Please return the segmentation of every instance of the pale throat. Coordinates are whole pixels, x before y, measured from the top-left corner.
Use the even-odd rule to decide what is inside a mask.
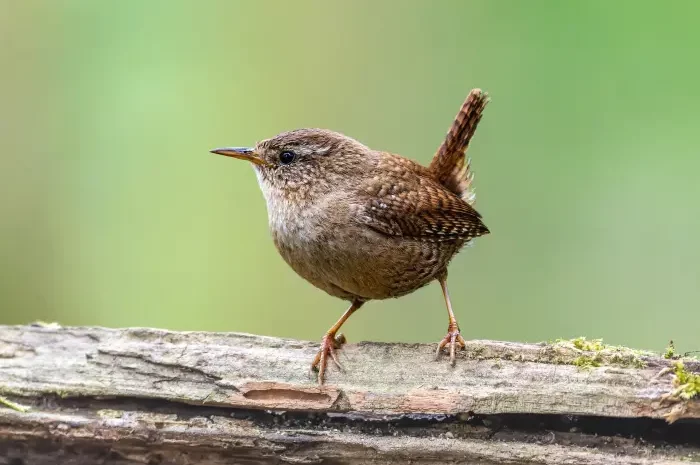
[[[321,230],[318,227],[319,223],[324,222],[325,215],[322,195],[320,199],[315,196],[295,195],[296,192],[286,192],[267,181],[256,167],[256,173],[259,186],[266,201],[269,226],[273,234],[285,239],[285,242],[300,243],[315,241],[317,233]]]

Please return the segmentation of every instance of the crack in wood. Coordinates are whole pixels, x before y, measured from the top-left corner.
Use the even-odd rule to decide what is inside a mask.
[[[190,374],[199,375],[199,378],[195,377],[179,377],[175,375],[160,382],[170,379],[186,379],[190,381],[215,382],[220,381],[223,377],[209,373],[202,369],[174,362],[166,362],[152,359],[148,354],[132,352],[125,352],[104,348],[98,348],[97,352],[102,355],[110,357],[106,362],[94,357],[90,358],[91,363],[99,364],[106,366],[118,367],[145,375],[163,375],[156,371],[138,370],[138,366],[130,366],[124,363],[125,360],[132,360],[143,362],[146,366],[159,367],[169,369],[179,374]]]

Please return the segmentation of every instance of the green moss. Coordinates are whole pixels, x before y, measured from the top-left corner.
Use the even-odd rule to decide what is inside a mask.
[[[610,364],[626,368],[639,368],[637,369],[645,368],[647,365],[645,361],[638,355],[634,352],[627,353],[614,353],[609,357]]]
[[[571,342],[576,349],[587,351],[600,351],[605,349],[605,345],[603,344],[602,339],[598,339],[588,340],[584,337],[577,337],[579,338],[572,339]]]
[[[598,354],[592,356],[586,355],[582,355],[578,357],[573,360],[572,365],[576,366],[580,369],[590,369],[596,367],[600,367],[603,361],[602,357]]]
[[[0,396],[0,405],[3,405],[11,409],[24,413],[28,411],[30,407],[20,405],[20,404],[13,402],[2,396]]]
[[[669,344],[665,350],[663,357],[666,359],[673,359],[677,357],[673,341],[669,341]]]
[[[588,339],[584,337],[578,337],[570,340],[560,339],[555,340],[555,345],[575,350],[580,352],[584,352],[568,363],[579,367],[588,369],[606,365],[611,365],[626,368],[642,368],[646,367],[646,363],[642,357],[654,355],[651,352],[636,350],[620,346],[612,346],[604,344],[602,339]]]
[[[677,361],[674,365],[674,379],[673,383],[676,388],[675,394],[680,398],[685,400],[689,400],[697,397],[700,392],[700,374],[689,372],[685,367],[682,361]]]
[[[589,340],[585,337],[579,337],[571,339],[556,339],[553,343],[557,345],[574,346],[572,347],[579,350],[597,352],[603,350],[608,347],[604,344],[602,339],[595,339]]]
[[[30,324],[33,326],[45,328],[53,328],[51,329],[61,328],[60,324],[56,322],[47,322],[40,320],[38,320]]]

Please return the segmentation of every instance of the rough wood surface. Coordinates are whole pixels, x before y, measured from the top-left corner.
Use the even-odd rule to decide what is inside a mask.
[[[566,344],[526,344],[471,340],[453,368],[444,360],[434,362],[434,345],[365,343],[346,345],[340,353],[346,371],[330,370],[325,387],[319,388],[309,373],[309,363],[317,348],[317,343],[232,333],[172,332],[161,330],[0,326],[0,396],[31,408],[25,413],[0,405],[0,455],[13,464],[74,463],[322,463],[326,464],[395,463],[671,463],[698,459],[700,401],[678,403],[665,398],[673,389],[670,374],[658,375],[670,363],[662,358],[614,349],[594,354],[601,366],[583,370],[570,364],[588,354]],[[643,431],[632,431],[616,417],[636,421]],[[682,421],[669,427],[663,419],[671,412]],[[620,425],[621,431],[610,430],[610,424]]]

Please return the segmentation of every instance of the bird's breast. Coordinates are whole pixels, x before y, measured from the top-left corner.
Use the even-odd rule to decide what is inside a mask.
[[[336,297],[350,300],[359,297],[344,284],[344,266],[347,254],[347,245],[343,239],[344,235],[338,226],[338,222],[347,223],[347,218],[343,218],[342,209],[337,201],[333,205],[328,199],[291,205],[278,198],[268,202],[269,227],[275,244],[281,256],[296,273],[317,287]]]
[[[336,297],[345,298],[382,299],[404,295],[426,284],[443,272],[449,260],[459,248],[460,244],[428,243],[407,238],[385,236],[352,219],[352,204],[340,198],[328,198],[314,203],[308,203],[302,208],[293,207],[280,200],[268,201],[270,230],[276,246],[283,259],[302,277],[317,287]]]

